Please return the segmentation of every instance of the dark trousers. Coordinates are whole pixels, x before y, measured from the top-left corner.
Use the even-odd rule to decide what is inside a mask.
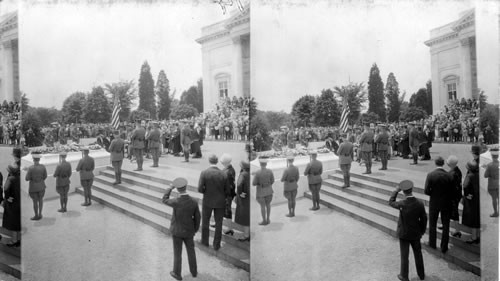
[[[189,160],[190,146],[191,145],[185,144],[187,145],[183,145],[183,152],[185,160],[187,161]]]
[[[371,172],[372,160],[372,152],[362,151],[361,150],[362,158],[365,162],[366,170],[367,172]]]
[[[388,157],[388,151],[386,150],[381,150],[378,152],[381,160],[382,167],[383,169],[387,169]]]
[[[441,244],[440,246],[441,250],[448,250],[449,232],[451,212],[451,208],[445,209],[440,208],[437,206],[429,206],[429,246],[436,248],[436,241],[437,233],[436,229],[437,225],[437,221],[440,213],[441,213],[441,220],[443,227],[442,231]]]
[[[401,267],[400,273],[403,278],[408,279],[409,263],[409,250],[410,244],[413,251],[416,267],[417,273],[419,277],[425,277],[423,258],[421,250],[421,245],[420,240],[408,240],[400,239]]]
[[[225,208],[214,208],[203,206],[202,209],[202,233],[201,242],[205,245],[209,245],[209,236],[210,232],[209,228],[210,220],[213,210],[214,215],[215,225],[215,233],[213,243],[214,246],[220,247],[222,235],[222,229],[223,217]]]
[[[138,169],[142,169],[143,163],[143,155],[144,149],[134,148],[134,153],[136,158],[137,164]]]
[[[193,275],[197,275],[197,264],[193,237],[186,238],[182,237],[172,236],[173,243],[174,257],[174,262],[173,271],[179,276],[181,276],[182,266],[182,244],[184,243],[186,247],[186,251],[187,253],[190,271]]]
[[[122,167],[123,160],[119,160],[121,161],[112,161],[112,165],[114,169],[115,177],[115,179],[117,182],[121,182],[121,177],[122,171],[121,167]]]
[[[412,155],[413,161],[413,163],[417,164],[418,160],[418,147],[410,147]]]
[[[154,147],[156,148],[150,148],[150,151],[152,155],[153,162],[153,166],[158,166],[160,154],[160,148],[158,147]]]
[[[340,168],[343,174],[344,185],[347,187],[351,186],[350,185],[350,174],[351,164],[340,164]]]

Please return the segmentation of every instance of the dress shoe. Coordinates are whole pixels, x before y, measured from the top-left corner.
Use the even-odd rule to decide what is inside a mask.
[[[446,254],[446,253],[448,250],[448,248],[441,248],[441,252],[444,254]]]
[[[190,274],[193,276],[191,277],[196,278],[198,273],[196,272]]]
[[[433,249],[437,249],[437,247],[432,245],[428,242],[426,242],[425,245]]]
[[[361,174],[371,174],[371,171],[366,171]]]
[[[250,237],[245,237],[247,238],[240,238],[237,240],[241,242],[250,241]]]
[[[222,247],[219,245],[213,245],[214,250],[217,251]]]
[[[257,223],[260,225],[265,225],[268,223],[266,221],[262,221],[262,222]]]
[[[494,213],[489,216],[491,217],[497,217],[500,215],[498,213]]]
[[[412,165],[417,165],[417,163],[412,163],[414,162],[408,164]]]
[[[134,171],[142,171],[144,169],[140,168],[136,168],[138,169],[134,169]]]
[[[116,181],[112,183],[114,184],[112,185],[116,185],[120,183]]]
[[[34,216],[34,217],[29,218],[32,220],[38,220],[38,216]]]
[[[425,280],[425,275],[421,275],[423,276],[419,276],[420,280]]]
[[[401,274],[398,274],[397,276],[399,280],[405,281],[409,281],[409,279],[408,278],[404,278]]]
[[[88,204],[89,203],[85,202],[80,205],[82,206],[88,206]]]
[[[171,270],[170,274],[174,279],[178,280],[182,280],[182,277],[174,272],[172,271]]]
[[[287,217],[292,217],[294,216],[290,213],[285,215]]]
[[[149,167],[153,167],[154,168],[159,166],[157,165],[152,165]]]
[[[64,209],[62,208],[58,209],[57,211],[62,213],[63,211],[64,213]]]

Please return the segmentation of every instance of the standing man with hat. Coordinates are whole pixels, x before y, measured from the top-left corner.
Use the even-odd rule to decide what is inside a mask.
[[[216,250],[220,249],[222,236],[222,225],[226,204],[226,199],[231,196],[231,192],[229,182],[226,173],[217,167],[218,159],[216,155],[210,155],[209,159],[210,167],[200,173],[198,188],[198,192],[203,193],[202,210],[202,232],[201,243],[207,247],[209,244],[209,229],[210,219],[212,215],[212,211],[214,213],[215,229],[213,244],[214,249]]]
[[[183,152],[185,160],[184,162],[189,162],[190,147],[192,142],[191,136],[192,136],[191,128],[187,122],[182,122],[183,126],[181,131],[180,138],[181,145],[183,149]]]
[[[320,209],[320,192],[322,181],[321,177],[323,170],[322,163],[317,158],[317,152],[318,151],[314,150],[310,153],[311,157],[311,161],[307,165],[304,172],[304,175],[307,176],[309,188],[311,192],[312,196],[313,206],[310,210],[315,211]]]
[[[381,131],[377,136],[375,142],[377,145],[378,151],[378,155],[380,156],[382,167],[378,169],[380,170],[387,170],[388,159],[389,141],[389,135],[387,132],[387,128],[385,124],[380,124],[379,126]]]
[[[410,150],[412,154],[413,162],[409,164],[412,165],[417,165],[418,163],[418,157],[419,145],[418,132],[416,128],[415,127],[415,122],[410,122],[409,140],[409,144]]]
[[[143,161],[143,153],[145,146],[145,137],[146,133],[145,129],[141,126],[141,122],[140,120],[136,120],[136,128],[133,132],[131,138],[132,145],[136,159],[137,163],[137,169],[134,170],[137,171],[142,171]]]
[[[122,167],[124,156],[125,142],[121,137],[119,130],[115,130],[114,133],[114,139],[112,140],[109,148],[110,156],[111,163],[114,169],[115,176],[115,180],[114,185],[122,183],[121,182]]]
[[[60,197],[60,203],[61,207],[57,212],[66,212],[67,210],[66,206],[67,206],[69,188],[70,184],[70,179],[72,172],[72,168],[70,163],[66,161],[67,153],[64,151],[59,154],[60,158],[60,163],[57,165],[53,176],[56,178],[56,190]]]
[[[398,274],[399,280],[408,281],[409,261],[409,247],[411,246],[413,251],[418,275],[421,280],[425,280],[425,275],[423,258],[421,250],[420,238],[425,234],[427,223],[427,216],[423,202],[415,198],[412,193],[413,182],[409,180],[404,180],[399,183],[398,188],[393,192],[389,200],[389,205],[394,208],[399,210],[399,219],[397,229],[397,234],[399,238],[401,261],[401,265],[400,274]],[[396,201],[397,196],[400,191],[403,191],[405,199],[398,201]]]
[[[353,150],[354,146],[346,136],[344,133],[342,137],[343,141],[340,145],[337,151],[337,154],[339,158],[339,165],[341,170],[343,174],[343,177],[344,185],[341,187],[344,188],[350,187],[350,174],[351,164],[353,160]]]
[[[200,224],[200,213],[197,201],[186,192],[187,184],[187,180],[183,178],[177,178],[173,180],[172,187],[168,188],[162,200],[163,203],[173,208],[173,212],[171,221],[170,230],[172,235],[174,256],[174,262],[173,269],[170,273],[171,276],[177,280],[182,280],[181,272],[182,270],[182,244],[185,244],[188,257],[190,271],[193,277],[197,277],[197,266],[195,249],[193,236],[198,232]],[[169,198],[173,188],[176,188],[179,194],[178,198]]]
[[[85,202],[80,205],[84,206],[91,206],[91,189],[93,182],[94,175],[93,172],[95,165],[94,159],[89,155],[89,147],[83,147],[82,150],[83,154],[83,158],[79,161],[77,165],[76,170],[80,175],[80,181],[82,188],[83,186],[84,192]]]
[[[289,213],[285,216],[290,217],[295,217],[295,210],[296,200],[298,185],[297,183],[300,177],[299,170],[296,166],[293,165],[294,159],[294,155],[288,155],[286,159],[287,163],[287,168],[283,172],[282,179],[281,177],[281,182],[284,182],[284,197],[288,199],[288,205]]]
[[[258,225],[266,225],[270,223],[271,202],[273,197],[273,192],[272,185],[275,181],[273,172],[267,168],[268,159],[260,156],[259,161],[261,168],[260,170],[256,171],[251,185],[256,186],[256,198],[261,208],[262,223],[261,221]]]
[[[484,177],[488,179],[488,193],[491,194],[494,213],[489,216],[492,217],[499,217],[499,149],[498,144],[490,148],[490,152],[492,157],[492,161],[485,166],[485,170]]]
[[[153,129],[149,134],[147,138],[149,151],[152,154],[153,164],[151,167],[158,167],[160,154],[161,154],[161,131],[160,133],[158,122],[154,121],[150,122],[153,124]]]
[[[374,134],[367,123],[365,123],[365,129],[361,136],[359,141],[360,145],[361,156],[365,163],[366,169],[366,171],[362,174],[371,174],[372,158],[372,154],[374,138]]]
[[[33,220],[39,220],[42,218],[43,200],[44,195],[46,186],[44,181],[47,177],[47,173],[46,168],[43,164],[40,164],[40,160],[42,156],[41,153],[32,153],[34,164],[29,167],[24,180],[29,181],[29,194],[32,199],[35,216],[30,219]]]

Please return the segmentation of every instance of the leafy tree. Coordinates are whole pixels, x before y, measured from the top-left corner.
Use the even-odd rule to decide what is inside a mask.
[[[410,97],[410,102],[409,104],[410,106],[419,107],[425,110],[428,108],[427,92],[426,88],[420,88],[419,90]]]
[[[146,60],[141,67],[139,82],[139,105],[138,109],[142,109],[150,113],[151,118],[156,118],[156,108],[154,88],[154,83],[151,72],[150,67]]]
[[[199,115],[198,110],[194,107],[188,104],[180,104],[179,106],[175,107],[172,111],[170,115],[170,119],[174,119],[174,120],[190,118]]]
[[[283,125],[290,126],[291,124],[291,119],[292,119],[290,114],[283,111],[278,111],[280,112],[274,111],[266,111],[262,113],[267,122],[268,126],[269,125],[270,130],[279,130],[281,126],[285,126]]]
[[[314,124],[317,126],[331,126],[338,125],[340,121],[341,112],[338,104],[331,89],[323,89],[321,94],[316,100],[316,108],[314,112]]]
[[[381,78],[379,69],[376,63],[371,66],[368,84],[368,99],[369,103],[368,112],[374,112],[379,116],[381,120],[386,120],[386,114],[384,94],[384,86]]]
[[[388,76],[386,84],[385,93],[387,100],[387,118],[389,122],[394,122],[399,120],[400,110],[400,104],[401,106],[399,95],[399,85],[392,71]]]
[[[498,143],[499,121],[500,117],[499,112],[499,106],[497,105],[490,104],[486,104],[483,110],[481,110],[480,117],[480,125],[481,131],[485,132],[484,131],[487,126],[490,126],[493,132],[494,138],[497,141],[494,143]]]
[[[83,110],[83,118],[86,122],[93,123],[106,123],[110,122],[112,111],[112,107],[110,105],[102,87],[98,86],[93,88],[91,93],[87,95],[86,101]]]
[[[338,87],[334,87],[334,92],[340,99],[342,103],[347,102],[350,111],[349,118],[351,122],[357,123],[360,117],[361,111],[364,107],[363,105],[367,100],[365,88],[363,83],[350,83],[349,85],[345,86]]]
[[[125,120],[129,119],[131,108],[133,103],[137,98],[135,83],[131,80],[129,81],[122,81],[110,84],[108,83],[104,85],[104,89],[108,95],[108,99],[112,101],[114,107],[114,97],[118,94],[118,99],[120,103],[121,108],[120,117],[121,120]]]
[[[381,121],[379,116],[376,113],[372,112],[366,112],[368,113],[363,113],[361,116],[361,123],[376,123],[379,121]]]
[[[404,122],[408,122],[415,121],[423,119],[427,117],[427,113],[426,112],[423,108],[419,107],[412,106],[410,105],[407,110],[402,112],[400,118],[400,120]]]
[[[44,136],[40,129],[41,125],[40,119],[34,110],[31,108],[24,112],[23,117],[21,123],[21,129],[24,135],[26,144],[29,147],[39,146],[43,144]]]
[[[256,111],[255,116],[254,114],[250,121],[249,132],[250,139],[254,139],[258,133],[261,135],[262,139],[261,147],[261,151],[269,150],[271,148],[272,140],[269,133],[271,128],[267,118],[266,118],[264,113],[261,111]]]
[[[86,95],[81,92],[75,92],[64,100],[62,110],[63,123],[81,123],[85,105],[86,101]]]
[[[35,108],[31,108],[32,110],[38,117],[41,127],[49,126],[53,122],[59,122],[61,118],[61,112],[54,107],[49,108],[41,107],[37,107]]]
[[[400,109],[400,113],[407,111],[409,107],[409,102],[405,101],[402,101],[401,104]],[[401,118],[401,113],[400,116]]]
[[[313,120],[316,102],[315,101],[315,97],[310,95],[305,95],[295,102],[292,108],[292,112],[291,113],[293,122],[295,126],[302,126],[307,127],[313,124]]]
[[[150,114],[148,111],[140,109],[138,109],[133,111],[132,111],[130,115],[130,122],[135,122],[135,120],[143,120],[150,119]]]
[[[164,71],[162,69],[158,75],[156,87],[156,94],[158,98],[158,120],[165,120],[169,118],[171,110],[170,88],[169,81]]]
[[[428,80],[426,84],[427,98],[427,107],[425,108],[427,112],[428,115],[432,115],[433,109],[432,91],[432,81],[430,80]]]
[[[180,104],[183,105],[183,104],[190,105],[195,108],[196,108],[198,112],[202,112],[203,108],[203,98],[204,97],[200,96],[199,91],[197,86],[191,86],[188,90],[183,92],[181,95],[180,100]]]

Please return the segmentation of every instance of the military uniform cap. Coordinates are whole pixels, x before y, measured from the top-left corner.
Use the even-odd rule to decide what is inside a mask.
[[[42,154],[38,152],[33,153],[33,151],[31,154],[33,159],[40,159],[42,156]]]
[[[287,160],[294,160],[294,155],[292,154],[288,155],[286,157]]]
[[[186,179],[181,177],[180,177],[173,179],[172,185],[174,188],[181,189],[186,187],[188,183]]]
[[[413,182],[409,180],[404,180],[399,183],[399,188],[404,191],[407,190],[412,189],[414,186]]]
[[[268,163],[269,159],[270,158],[265,157],[261,157],[260,156],[259,161],[261,164]]]
[[[59,154],[59,156],[67,156],[67,152],[65,151],[61,151]]]

